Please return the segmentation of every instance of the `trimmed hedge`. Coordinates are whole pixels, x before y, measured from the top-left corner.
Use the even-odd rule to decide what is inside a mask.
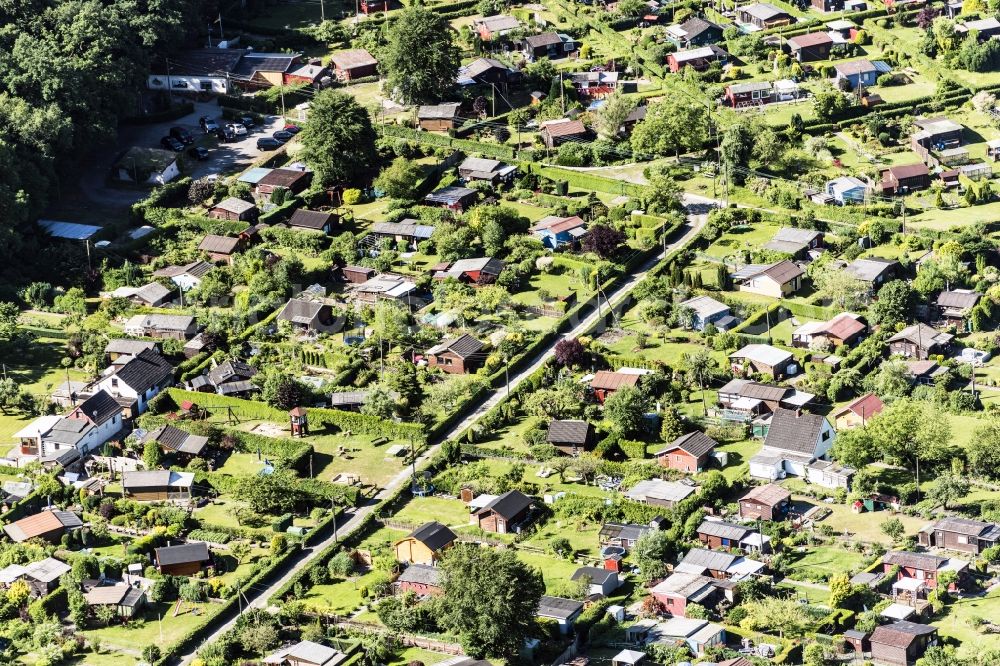
[[[291,197],[278,206],[259,217],[258,223],[271,225],[286,221],[294,211],[303,205],[302,199],[296,195]]]
[[[363,414],[323,408],[307,408],[309,421],[312,427],[331,426],[356,433],[393,439],[407,440],[411,437],[420,442],[426,442],[426,433],[423,424],[398,423],[391,420]],[[189,400],[208,410],[232,408],[238,411],[240,416],[284,423],[288,413],[261,402],[211,394],[193,392],[171,387],[167,392],[177,404],[184,400]],[[272,437],[263,439],[274,441]]]
[[[292,524],[294,517],[291,513],[287,513],[278,517],[272,521],[271,526],[272,531],[278,533],[284,533]]]
[[[126,118],[121,121],[123,125],[139,125],[163,123],[175,120],[195,112],[195,105],[191,102],[186,101],[162,111],[150,113],[145,115]]]
[[[553,180],[562,180],[577,188],[588,190],[593,190],[613,194],[628,194],[634,196],[640,196],[644,191],[645,187],[622,181],[610,179],[587,172],[583,172],[535,163],[525,163],[521,165],[532,172]]]
[[[625,440],[623,439],[618,441],[618,445],[627,456],[632,459],[645,459],[647,456],[647,446],[645,442],[632,440]]]

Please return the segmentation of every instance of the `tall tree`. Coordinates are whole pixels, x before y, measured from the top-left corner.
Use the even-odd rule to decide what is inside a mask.
[[[693,382],[699,386],[702,395],[703,409],[703,414],[707,415],[707,403],[705,395],[705,388],[707,383],[711,380],[712,370],[714,362],[709,353],[706,349],[702,348],[694,352],[690,353],[686,353],[682,355],[682,366]]]
[[[628,435],[638,432],[641,428],[644,414],[648,405],[643,395],[638,389],[631,387],[623,387],[608,397],[604,405],[604,415],[611,423],[615,431],[622,435]]]
[[[634,127],[631,139],[632,147],[636,152],[648,155],[661,156],[676,155],[701,148],[708,137],[708,115],[706,107],[692,101],[681,95],[672,95],[650,105],[644,119]]]
[[[889,405],[871,420],[866,427],[877,450],[887,459],[905,464],[919,476],[921,462],[926,468],[942,461],[946,455],[951,433],[949,422],[938,408],[928,403],[903,398]]]
[[[601,108],[597,114],[595,126],[600,136],[613,139],[618,138],[628,116],[636,106],[635,98],[616,92]]]
[[[423,176],[423,171],[420,165],[413,161],[405,158],[396,158],[391,165],[381,172],[374,182],[375,187],[389,197],[396,199],[413,199],[416,195],[417,187]]]
[[[868,315],[873,325],[892,327],[899,323],[904,323],[910,320],[916,300],[914,292],[908,281],[904,280],[891,280],[882,286],[877,293],[877,300],[870,306]]]
[[[368,113],[351,95],[327,88],[317,93],[310,105],[309,122],[300,134],[303,149],[302,156],[314,169],[318,180],[324,185],[336,185],[354,181],[371,169],[376,162],[375,142],[377,137]]]
[[[514,550],[484,549],[472,544],[459,544],[448,552],[441,565],[444,591],[439,619],[440,624],[459,636],[466,654],[479,658],[486,656],[510,659],[517,655],[533,629],[537,606],[545,588],[541,573],[518,560]]]
[[[388,30],[388,43],[382,54],[381,65],[386,75],[385,88],[393,98],[408,104],[413,104],[438,101],[446,97],[454,85],[456,72],[461,63],[459,50],[454,42],[454,34],[449,23],[433,11],[422,6],[410,6],[398,13]]]
[[[1000,418],[993,416],[975,430],[974,436],[967,447],[967,453],[970,472],[974,474],[993,479],[1000,477]]]
[[[831,266],[825,266],[815,271],[813,279],[818,289],[836,306],[842,310],[856,309],[864,304],[869,293],[868,285],[842,269]]]

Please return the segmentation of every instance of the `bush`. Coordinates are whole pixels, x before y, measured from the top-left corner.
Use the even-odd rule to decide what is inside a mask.
[[[642,459],[646,458],[646,443],[641,441],[621,440],[617,443],[621,449],[629,458],[636,459]]]
[[[293,520],[293,516],[291,513],[287,513],[280,516],[271,523],[272,531],[280,533],[286,531],[292,524]]]

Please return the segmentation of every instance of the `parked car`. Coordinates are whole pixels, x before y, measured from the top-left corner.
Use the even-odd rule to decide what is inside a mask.
[[[247,115],[248,116],[242,116],[240,119],[241,124],[248,130],[251,130],[256,127],[256,123],[252,117]]]
[[[245,126],[239,123],[231,123],[226,126],[237,136],[247,136],[248,132]]]
[[[176,139],[185,145],[190,145],[194,143],[194,138],[187,130],[181,127],[172,127],[169,132],[170,136]]]
[[[219,127],[215,120],[206,116],[204,116],[199,119],[199,123],[202,128],[206,134],[216,132],[219,128]]]
[[[232,131],[228,125],[217,129],[216,135],[219,141],[228,142],[236,140],[236,134]]]
[[[294,124],[288,123],[284,125],[283,130],[292,134],[296,134],[300,132],[301,128]]]
[[[184,148],[183,144],[172,136],[164,136],[160,142],[163,148],[176,152],[182,152]]]
[[[196,160],[201,161],[208,159],[209,155],[208,149],[199,146],[189,148],[188,155]]]
[[[293,134],[282,130],[280,130],[273,133],[273,138],[281,142],[281,143],[285,143],[293,138]]]
[[[258,150],[274,150],[280,148],[284,143],[272,137],[263,137],[258,139],[256,144]]]

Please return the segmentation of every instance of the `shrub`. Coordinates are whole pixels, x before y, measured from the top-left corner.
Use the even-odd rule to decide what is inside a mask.
[[[284,532],[292,525],[293,519],[293,515],[290,513],[286,513],[275,519],[271,524],[272,530],[279,533]]]

